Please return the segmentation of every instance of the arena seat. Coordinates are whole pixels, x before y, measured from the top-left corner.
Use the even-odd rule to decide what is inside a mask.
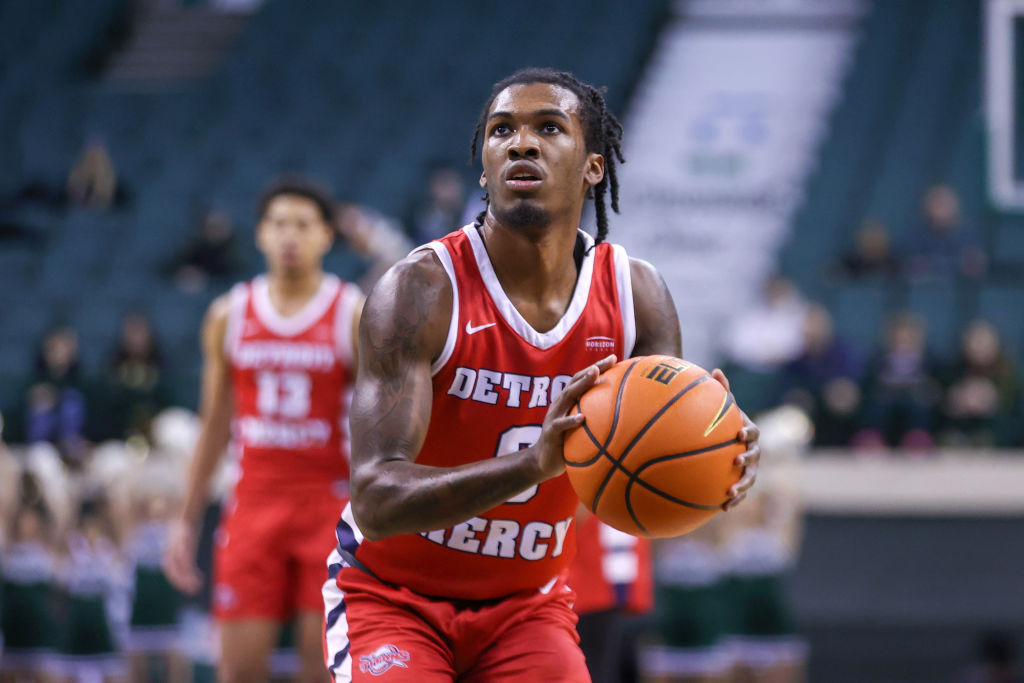
[[[886,314],[909,309],[927,320],[931,346],[947,361],[955,351],[964,325],[976,315],[996,315],[1013,353],[1020,359],[1020,327],[1002,311],[1022,281],[1020,265],[1024,260],[1024,224],[991,208],[985,195],[984,128],[981,101],[981,7],[975,3],[933,3],[922,0],[874,3],[864,22],[861,38],[817,166],[808,183],[804,201],[795,216],[790,240],[783,250],[781,270],[799,284],[810,298],[822,300],[832,308],[838,331],[863,350],[877,343]],[[960,199],[962,233],[989,251],[990,274],[979,283],[963,279],[947,283],[836,283],[831,266],[853,242],[854,233],[865,219],[879,219],[888,229],[894,251],[905,250],[920,224],[922,193],[933,183],[950,184]]]
[[[425,168],[442,159],[464,169],[467,182],[475,181],[477,170],[463,165],[475,120],[492,82],[518,67],[544,64],[568,70],[609,89],[609,105],[620,112],[669,6],[668,0],[647,0],[624,6],[614,0],[573,0],[544,6],[545,22],[536,22],[531,12],[501,13],[492,3],[429,4],[390,0],[378,3],[269,0],[254,15],[226,61],[204,80],[167,90],[130,92],[83,80],[75,65],[107,35],[128,5],[127,0],[98,0],[94,3],[42,0],[0,5],[0,122],[17,133],[0,141],[0,161],[9,170],[0,181],[0,191],[13,191],[34,179],[62,189],[69,169],[89,136],[100,136],[107,144],[132,204],[111,214],[49,218],[44,232],[50,240],[43,256],[15,255],[0,257],[0,284],[10,287],[37,264],[42,295],[73,307],[74,297],[105,296],[121,305],[139,305],[152,311],[175,367],[195,363],[194,343],[201,311],[177,294],[160,271],[193,233],[198,215],[208,205],[224,206],[238,226],[242,256],[250,273],[260,268],[260,257],[248,237],[256,195],[272,175],[285,171],[309,173],[337,191],[338,196],[399,216],[424,189]],[[343,275],[358,275],[358,260],[340,250],[328,262]],[[76,320],[89,330],[90,343],[98,343],[110,314],[92,326],[86,305]],[[20,356],[26,348],[15,344],[0,355]],[[510,41],[514,36],[515,50],[487,49]]]

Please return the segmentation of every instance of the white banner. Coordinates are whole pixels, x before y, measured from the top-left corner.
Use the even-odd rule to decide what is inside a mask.
[[[716,362],[715,337],[726,316],[751,300],[761,281],[775,266],[778,251],[827,124],[851,50],[853,25],[827,24],[818,29],[773,22],[767,27],[746,20],[737,12],[708,26],[684,16],[664,33],[650,69],[639,89],[626,124],[626,163],[621,170],[623,215],[614,223],[613,239],[625,245],[633,255],[652,261],[665,276],[680,312],[686,357],[705,366]],[[790,10],[802,3],[784,2]],[[763,11],[765,3],[738,3],[756,5]],[[848,9],[851,2],[836,3]]]

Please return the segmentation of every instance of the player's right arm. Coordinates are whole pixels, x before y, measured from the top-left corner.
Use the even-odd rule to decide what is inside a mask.
[[[483,453],[478,461],[452,468],[427,466],[415,462],[427,434],[432,409],[432,364],[443,350],[452,313],[453,290],[447,275],[434,253],[422,250],[403,260],[386,273],[366,300],[359,331],[359,365],[351,414],[351,499],[356,523],[365,537],[374,540],[394,535],[447,528],[493,508],[526,489],[564,472],[562,449],[564,432],[582,423],[582,415],[568,416],[572,404],[615,359],[581,370],[549,407],[538,442],[529,448],[498,458]]]
[[[233,405],[228,361],[224,346],[230,307],[230,295],[223,295],[212,302],[203,321],[201,336],[203,355],[200,410],[201,427],[188,475],[186,490],[180,515],[173,523],[170,541],[164,559],[164,569],[169,581],[179,589],[187,593],[196,593],[202,585],[202,578],[196,565],[197,537],[201,518],[206,508],[210,481],[229,442]]]

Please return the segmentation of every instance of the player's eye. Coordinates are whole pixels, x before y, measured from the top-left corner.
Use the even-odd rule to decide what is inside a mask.
[[[490,134],[493,135],[503,136],[508,134],[511,132],[511,128],[506,124],[502,123],[498,123],[491,128]]]
[[[544,123],[541,128],[542,132],[549,134],[553,134],[562,132],[562,127],[558,124],[552,121]]]

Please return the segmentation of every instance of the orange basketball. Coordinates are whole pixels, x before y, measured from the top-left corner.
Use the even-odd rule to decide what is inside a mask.
[[[670,356],[648,356],[623,360],[600,377],[596,385],[585,393],[570,412],[582,412],[586,420],[583,426],[572,431],[565,439],[564,450],[568,476],[581,501],[604,522],[620,530],[637,536],[668,537],[688,533],[710,519],[728,499],[727,491],[740,477],[743,469],[734,464],[735,457],[747,449],[737,436],[743,425],[741,415],[731,394],[699,366]]]

